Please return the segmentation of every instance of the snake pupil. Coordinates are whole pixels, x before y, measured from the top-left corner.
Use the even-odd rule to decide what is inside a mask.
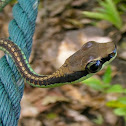
[[[92,62],[88,63],[86,69],[87,67],[87,69],[90,73],[94,73],[98,72],[101,68],[102,66],[102,62],[101,64],[100,60],[96,60],[98,61],[90,61]]]

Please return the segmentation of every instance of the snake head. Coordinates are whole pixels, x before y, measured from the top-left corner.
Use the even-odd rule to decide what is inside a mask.
[[[99,43],[92,41],[90,41],[88,42],[81,47],[81,49],[76,52],[67,59],[66,59],[65,63],[68,69],[68,73],[73,73],[79,71],[83,71],[87,70],[90,73],[95,73],[99,71],[99,70],[103,68],[104,65],[110,62],[116,57],[116,52],[117,54],[115,44],[112,42],[103,43]]]
[[[114,43],[110,42],[104,43],[98,43],[93,41],[89,41],[91,42],[88,42],[81,47],[81,49],[76,52],[67,59],[66,60],[64,64],[55,72],[52,74],[54,75],[50,76],[58,79],[55,79],[55,83],[74,83],[79,82],[90,77],[91,76],[95,73],[102,69],[106,64],[110,62],[115,58],[116,54],[116,49]]]

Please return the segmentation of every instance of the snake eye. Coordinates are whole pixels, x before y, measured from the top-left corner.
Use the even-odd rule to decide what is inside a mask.
[[[87,71],[91,73],[95,73],[99,71],[102,67],[102,62],[101,64],[100,60],[96,60],[98,61],[92,61],[88,63],[86,67]]]

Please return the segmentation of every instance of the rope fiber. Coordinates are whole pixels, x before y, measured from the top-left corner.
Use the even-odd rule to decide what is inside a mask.
[[[24,82],[19,73],[13,61],[10,57],[10,56],[6,54],[6,55],[1,58],[0,61],[0,126],[17,126],[20,114],[20,102],[23,94],[24,88]],[[32,44],[32,39],[35,29],[35,23],[37,15],[38,9],[39,0],[18,0],[18,2],[13,8],[13,15],[14,19],[10,21],[9,26],[9,39],[14,42],[22,49],[25,54],[27,58],[29,58],[31,50]]]

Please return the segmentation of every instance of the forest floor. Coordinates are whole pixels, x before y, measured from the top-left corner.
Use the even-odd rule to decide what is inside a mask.
[[[110,40],[116,43],[118,50],[118,54],[116,59],[111,63],[112,73],[112,84],[119,84],[126,89],[126,23],[126,11],[121,17],[123,21],[124,26],[121,32],[117,29],[110,23],[106,21],[100,21],[88,18],[82,15],[82,11],[93,11],[98,5],[97,0],[43,0],[40,2],[40,6],[36,23],[36,28],[33,40],[32,52],[29,60],[30,64],[36,73],[43,74],[51,74],[62,65],[67,57],[68,57],[76,51],[86,42],[91,40],[98,41],[106,41]],[[123,117],[115,115],[112,108],[107,106],[106,103],[108,101],[114,100],[118,98],[120,94],[118,93],[104,93],[100,91],[95,90],[88,86],[81,83],[73,85],[67,85],[60,87],[44,89],[42,88],[34,88],[27,84],[25,84],[25,88],[23,97],[21,103],[21,114],[19,122],[19,126],[125,126],[125,121]],[[4,9],[0,14],[0,37],[8,37],[8,24],[12,18],[12,5],[7,5]],[[97,74],[93,77],[100,78],[105,74],[105,68]],[[4,55],[0,51],[0,56]]]

